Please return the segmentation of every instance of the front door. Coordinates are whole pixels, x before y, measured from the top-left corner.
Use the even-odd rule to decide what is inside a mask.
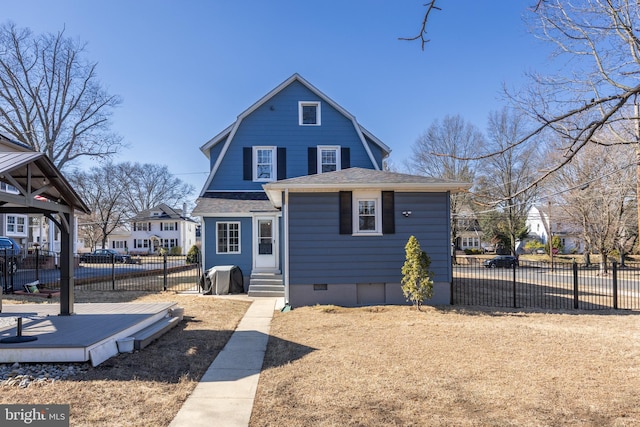
[[[254,267],[256,270],[271,271],[277,270],[278,265],[277,262],[278,247],[277,232],[277,217],[256,217],[254,224],[254,237],[255,241],[254,248]]]

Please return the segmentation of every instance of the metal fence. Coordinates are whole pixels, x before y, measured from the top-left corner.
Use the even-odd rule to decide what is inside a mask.
[[[198,290],[200,277],[202,273],[200,260],[186,257],[169,255],[155,256],[134,256],[130,262],[126,263],[118,262],[112,259],[101,262],[81,262],[80,257],[75,256],[74,285],[76,289],[113,290],[164,291],[168,290],[179,291]],[[23,290],[26,284],[37,282],[41,288],[52,289],[60,289],[60,271],[58,267],[58,258],[55,254],[36,253],[27,255],[18,262],[17,270],[12,272],[11,268],[1,266],[0,279],[4,293],[10,293],[16,290]]]
[[[606,274],[601,271],[599,265],[588,265],[577,263],[557,263],[537,262],[520,260],[518,266],[502,268],[486,268],[478,257],[458,258],[458,263],[453,266],[452,303],[459,305],[472,305],[496,307],[533,308],[560,310],[599,310],[607,309],[640,310],[640,264],[630,263],[621,266],[614,262],[608,264]]]

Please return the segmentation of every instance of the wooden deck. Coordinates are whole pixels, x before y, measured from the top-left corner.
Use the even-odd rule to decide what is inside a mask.
[[[60,316],[60,304],[3,304],[0,316],[0,363],[27,362],[90,362],[95,366],[118,354],[117,341],[124,338],[131,337],[143,329],[169,316],[173,308],[177,308],[177,303],[92,303],[88,304],[74,304],[74,314],[69,316]],[[1,339],[17,336],[18,317],[22,318],[22,336],[37,337],[35,341],[16,343],[2,343]]]

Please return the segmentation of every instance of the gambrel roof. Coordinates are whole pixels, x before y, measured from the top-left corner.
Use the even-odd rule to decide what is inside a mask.
[[[220,154],[216,161],[204,186],[201,196],[205,193],[205,189],[208,188],[220,165],[223,160],[229,146],[233,140],[237,130],[244,119],[273,98],[294,82],[298,82],[352,122],[355,130],[363,146],[375,169],[382,170],[382,165],[377,162],[373,154],[369,148],[370,143],[378,146],[383,153],[383,159],[390,154],[391,149],[366,129],[359,124],[354,116],[298,74],[296,73],[290,77],[256,102],[238,116],[236,121],[199,148],[209,159],[212,148],[219,144],[224,144]]]

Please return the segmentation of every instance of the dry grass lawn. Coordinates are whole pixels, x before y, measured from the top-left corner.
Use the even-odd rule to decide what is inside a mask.
[[[544,313],[529,311],[501,311],[448,307],[425,307],[422,313],[407,307],[387,306],[349,309],[331,306],[315,306],[275,314],[250,426],[640,426],[640,313],[620,312],[586,312]],[[0,387],[0,403],[71,404],[71,426],[167,426],[233,331],[249,304],[242,301],[166,293],[77,291],[76,302],[116,302],[177,301],[185,310],[185,321],[143,351],[118,356],[70,380],[27,387]],[[4,303],[21,303],[26,297],[4,296]]]
[[[70,404],[70,426],[167,426],[175,416],[185,400],[218,353],[224,346],[248,307],[249,302],[191,295],[178,295],[174,293],[118,292],[84,292],[78,289],[75,302],[132,302],[175,301],[185,309],[183,322],[143,350],[128,354],[121,354],[93,368],[89,363],[87,372],[67,380],[22,388],[5,386],[0,388],[0,404]],[[43,302],[16,296],[5,295],[2,303]]]
[[[640,426],[640,313],[618,312],[586,312],[546,313],[426,307],[423,313],[406,307],[375,307],[351,309],[317,305],[275,315],[250,426]]]

